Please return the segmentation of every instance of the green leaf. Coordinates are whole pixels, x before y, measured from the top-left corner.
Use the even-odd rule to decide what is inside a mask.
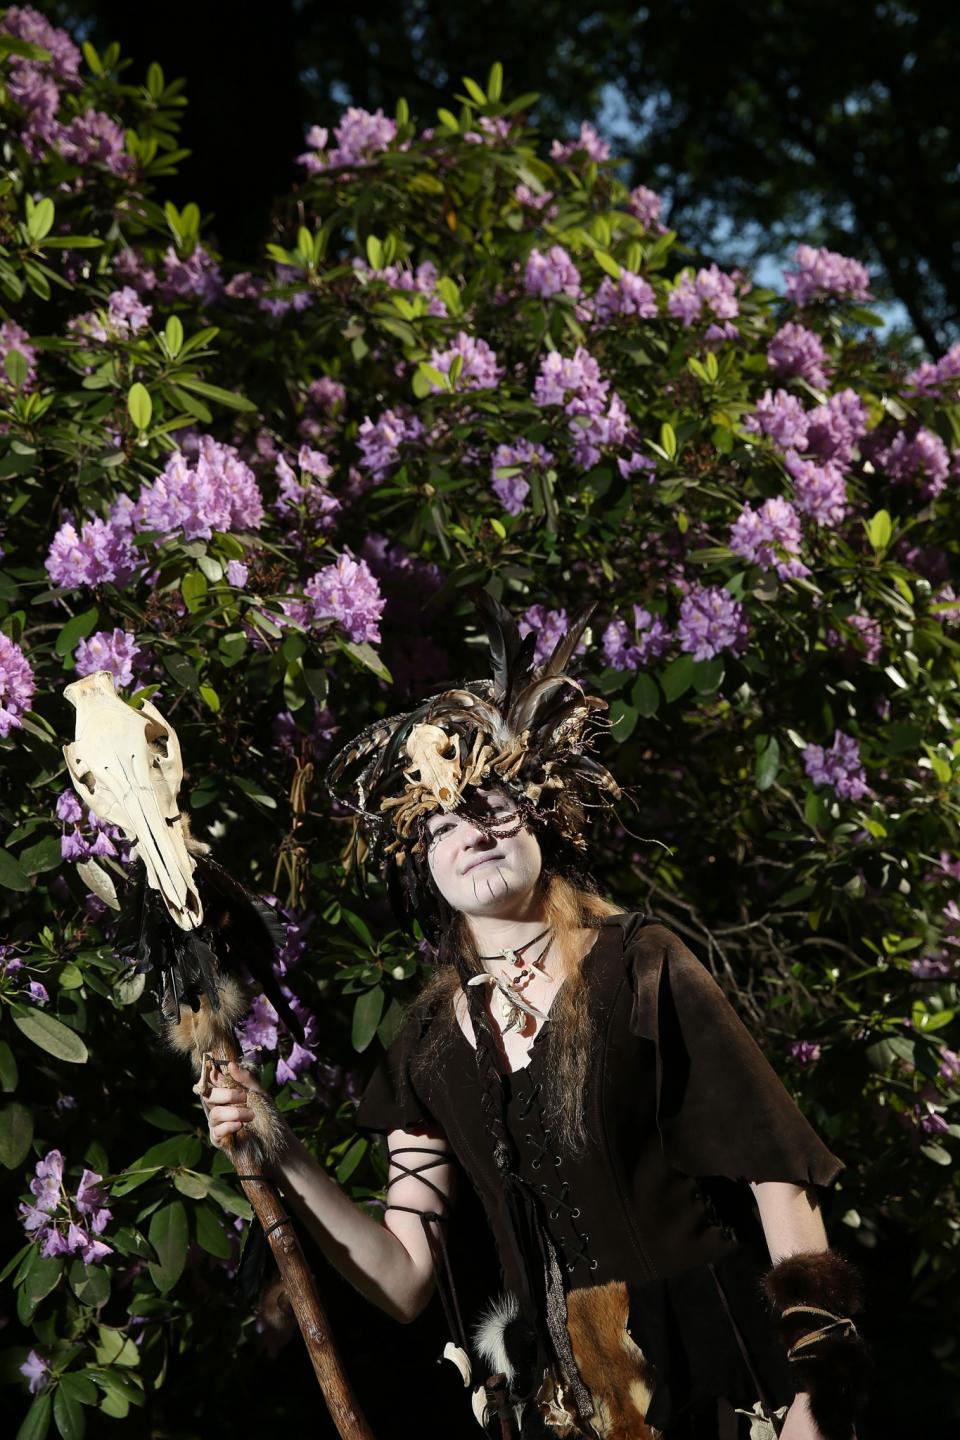
[[[478,83],[469,77],[463,76],[462,83],[475,103],[479,106],[485,106],[487,103],[487,97]]]
[[[677,441],[675,432],[672,426],[669,422],[662,422],[660,433],[660,443],[661,447],[668,459],[672,460],[676,457],[677,451]]]
[[[93,1405],[97,1403],[98,1393],[95,1385],[88,1375],[81,1372],[70,1372],[61,1374],[60,1379],[60,1387],[70,1393],[82,1404]]]
[[[24,849],[19,858],[21,867],[26,875],[30,876],[51,871],[58,868],[62,861],[59,835],[51,835]]]
[[[603,250],[599,249],[595,251],[595,257],[597,262],[604,271],[616,281],[619,281],[621,276],[621,267],[614,257]]]
[[[37,1395],[33,1402],[17,1432],[16,1440],[45,1440],[49,1430],[52,1407],[52,1394],[47,1390]]]
[[[611,727],[611,733],[616,742],[623,742],[630,736],[635,728],[639,715],[636,708],[622,699],[617,699],[610,709]]]
[[[7,1041],[0,1041],[0,1089],[6,1093],[11,1093],[16,1090],[18,1079],[18,1070],[14,1055]]]
[[[441,107],[437,110],[437,114],[443,126],[455,133],[459,133],[459,123],[457,119],[449,109]]]
[[[756,737],[755,783],[759,790],[767,790],[774,782],[779,768],[780,750],[779,744],[775,736],[765,736]]]
[[[68,1272],[68,1280],[71,1289],[78,1300],[85,1305],[95,1308],[105,1303],[109,1297],[111,1288],[109,1271],[99,1265],[87,1265],[78,1257],[71,1262]]]
[[[209,1195],[219,1203],[222,1208],[239,1217],[249,1220],[253,1218],[253,1211],[249,1202],[236,1184],[232,1185],[221,1179],[216,1179],[210,1187]]]
[[[692,656],[688,654],[683,654],[672,661],[666,666],[660,677],[660,684],[667,701],[671,702],[677,699],[685,693],[692,683],[694,662]]]
[[[63,1272],[63,1263],[59,1258],[43,1258],[36,1250],[32,1259],[23,1283],[23,1289],[32,1302],[37,1303],[51,1293],[58,1283]]]
[[[351,911],[343,908],[341,912],[342,919],[346,922],[366,947],[372,950],[374,946],[374,939],[368,926],[361,918]]]
[[[170,675],[181,688],[197,692],[199,685],[198,673],[190,661],[185,655],[176,652],[164,655],[163,660],[164,665]]]
[[[256,406],[249,400],[238,394],[207,383],[192,376],[188,378],[181,376],[178,383],[184,389],[216,402],[231,409],[244,412],[252,412],[256,410]]]
[[[73,651],[80,641],[92,633],[98,623],[99,611],[94,607],[73,617],[64,624],[55,641],[55,653],[59,656],[65,656]]]
[[[219,1221],[214,1211],[206,1203],[197,1206],[194,1212],[195,1230],[197,1243],[208,1253],[218,1258],[228,1260],[232,1252],[230,1240]]]
[[[158,1290],[165,1294],[175,1286],[184,1269],[189,1238],[186,1210],[181,1200],[175,1200],[153,1214],[148,1231],[148,1239],[159,1257],[159,1263],[148,1263],[148,1270]]]
[[[873,515],[868,522],[864,522],[868,537],[873,548],[878,552],[885,550],[891,539],[893,527],[892,519],[888,511],[881,509]]]
[[[349,654],[361,665],[370,670],[379,678],[384,680],[388,683],[392,683],[392,676],[378,654],[369,643],[342,641],[342,648]]]
[[[20,351],[12,348],[7,352],[4,362],[5,371],[12,386],[17,389],[21,388],[27,379],[28,371],[26,359]]]
[[[141,382],[136,382],[130,387],[127,398],[127,406],[130,417],[139,432],[145,431],[149,426],[152,417],[153,409],[152,401],[149,392]]]
[[[488,77],[486,89],[489,100],[492,104],[497,104],[502,99],[503,69],[501,62],[497,61],[491,65]]]
[[[218,713],[221,707],[221,703],[217,692],[214,688],[207,684],[200,684],[199,689],[199,693],[200,697],[210,710],[214,713]]]
[[[70,1063],[85,1063],[88,1057],[87,1047],[79,1035],[53,1016],[38,1010],[29,1010],[23,1006],[10,1007],[13,1022],[22,1033],[37,1046],[57,1058]]]
[[[233,781],[240,790],[256,803],[267,809],[274,810],[278,807],[276,800],[264,790],[261,784],[236,775]]]
[[[34,202],[28,194],[26,202],[27,230],[30,240],[34,242],[42,241],[49,233],[54,223],[55,211],[53,201],[46,197],[42,198],[39,202]]]
[[[344,1185],[357,1168],[367,1152],[368,1142],[365,1137],[357,1137],[350,1145],[336,1167],[335,1173],[338,1184]]]
[[[188,1172],[178,1172],[173,1175],[173,1182],[176,1189],[182,1194],[191,1199],[198,1200],[205,1198],[209,1192],[212,1182],[212,1176]]]
[[[85,1418],[83,1409],[74,1395],[58,1385],[53,1398],[53,1414],[56,1426],[63,1440],[82,1440],[85,1433]]]
[[[382,987],[378,985],[364,992],[357,997],[354,1008],[352,1023],[351,1039],[354,1050],[361,1053],[368,1047],[374,1036],[382,1014],[385,996]]]
[[[167,351],[171,358],[176,358],[182,349],[184,338],[184,331],[182,323],[177,315],[172,315],[168,318],[165,328],[164,335]]]
[[[18,1102],[14,1102],[5,1106],[0,1111],[0,1164],[9,1169],[16,1169],[29,1153],[34,1131],[32,1114],[28,1107]]]
[[[15,857],[5,850],[0,849],[0,886],[10,890],[19,891],[31,890],[31,883]]]
[[[631,690],[631,702],[639,717],[648,718],[656,713],[660,702],[660,691],[654,678],[647,673],[639,673]]]

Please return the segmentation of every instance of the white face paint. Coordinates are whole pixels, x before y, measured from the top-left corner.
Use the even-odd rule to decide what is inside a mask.
[[[513,802],[503,790],[485,788],[476,792],[477,800],[486,806],[494,832],[489,836],[465,814],[436,812],[429,817],[427,824],[429,839],[428,863],[435,885],[448,904],[463,914],[479,916],[508,916],[521,906],[537,884],[542,868],[541,850],[535,837],[525,825],[516,834],[498,838],[498,825],[509,832],[516,824],[516,810]]]

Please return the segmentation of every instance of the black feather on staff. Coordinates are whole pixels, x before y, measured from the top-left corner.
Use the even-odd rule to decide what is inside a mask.
[[[138,973],[155,972],[161,1013],[167,1023],[178,1026],[184,1008],[197,1012],[204,996],[215,1013],[221,1009],[221,979],[245,969],[263,990],[279,1016],[300,1043],[307,1043],[304,1029],[279,986],[272,967],[286,938],[281,920],[270,906],[249,891],[209,856],[196,855],[194,878],[204,911],[204,920],[196,930],[184,931],[173,921],[158,892],[147,885],[145,866],[138,862],[131,886],[127,889],[118,924],[116,954],[134,963]]]

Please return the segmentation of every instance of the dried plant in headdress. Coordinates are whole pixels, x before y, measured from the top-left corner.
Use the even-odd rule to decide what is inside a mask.
[[[424,826],[430,813],[471,808],[471,790],[483,786],[501,788],[514,799],[521,820],[540,820],[568,848],[585,849],[583,831],[587,810],[615,803],[621,790],[609,772],[588,754],[595,713],[608,707],[604,698],[586,694],[581,684],[564,672],[595,608],[593,604],[580,611],[543,665],[533,666],[536,632],[521,638],[516,619],[484,590],[473,596],[489,640],[492,678],[472,681],[429,697],[408,713],[387,717],[367,727],[335,756],[326,773],[330,792],[356,813],[355,846],[362,839],[372,864],[385,867],[389,884],[391,860],[398,866],[424,854]]]

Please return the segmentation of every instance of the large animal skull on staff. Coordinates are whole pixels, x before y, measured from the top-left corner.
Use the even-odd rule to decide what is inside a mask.
[[[194,863],[187,849],[184,825],[176,802],[184,771],[176,732],[150,702],[145,700],[139,713],[117,697],[112,674],[101,669],[66,686],[64,693],[77,710],[76,739],[62,748],[74,786],[90,810],[102,820],[120,827],[128,839],[135,841],[135,856],[144,861],[150,886],[160,894],[173,920],[185,931],[199,927],[204,915],[194,880]]]

